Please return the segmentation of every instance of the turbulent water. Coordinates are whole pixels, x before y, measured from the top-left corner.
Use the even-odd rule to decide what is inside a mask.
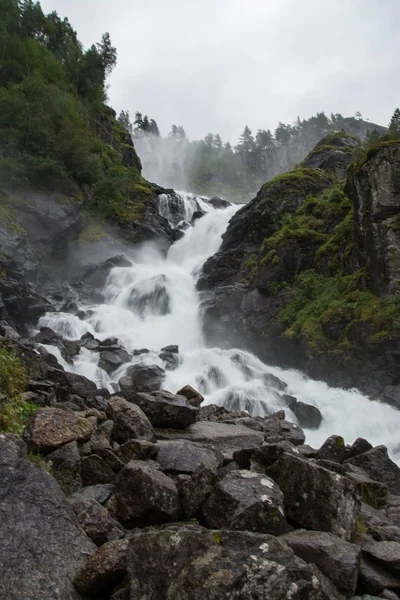
[[[205,395],[205,402],[223,405],[232,410],[247,410],[254,415],[264,415],[282,408],[282,397],[265,380],[266,373],[273,374],[288,384],[286,392],[299,400],[319,407],[323,417],[322,425],[316,430],[306,430],[307,442],[317,447],[331,434],[341,434],[349,444],[362,435],[374,444],[386,444],[393,458],[400,460],[398,432],[400,428],[400,412],[385,404],[370,400],[355,390],[345,390],[329,387],[325,382],[315,381],[296,371],[267,366],[250,353],[237,349],[226,350],[206,347],[203,337],[196,282],[203,263],[219,249],[222,235],[238,206],[232,206],[224,210],[217,210],[202,199],[183,193],[171,197],[164,194],[160,199],[160,211],[175,227],[179,220],[187,222],[185,235],[171,246],[166,257],[162,256],[150,243],[131,256],[132,266],[113,268],[104,289],[104,304],[79,307],[88,313],[83,320],[68,313],[50,313],[40,320],[39,325],[49,327],[69,339],[78,339],[88,331],[100,340],[116,336],[129,352],[146,347],[150,352],[136,356],[110,376],[98,366],[99,354],[83,348],[72,366],[64,362],[57,348],[46,346],[66,368],[94,380],[99,387],[108,387],[111,391],[130,365],[138,363],[155,364],[165,368],[166,364],[158,357],[161,347],[178,343],[180,363],[175,370],[168,370],[163,387],[173,393],[188,383]],[[199,209],[207,213],[188,227],[194,213]],[[296,422],[295,416],[286,407],[287,417]]]

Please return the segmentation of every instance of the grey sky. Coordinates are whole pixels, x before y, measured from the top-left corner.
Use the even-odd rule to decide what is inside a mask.
[[[138,110],[156,119],[163,134],[168,132],[172,123],[182,124],[191,138],[203,137],[209,132],[220,133],[223,139],[235,142],[246,124],[252,129],[277,127],[278,121],[293,123],[297,117],[306,118],[318,111],[337,112],[349,117],[359,110],[365,118],[385,125],[400,102],[399,51],[400,0],[262,0],[112,0],[40,0],[45,13],[55,9],[61,16],[67,16],[86,47],[97,41],[108,30],[118,51],[118,64],[110,79],[109,102],[116,110],[127,109],[133,114]]]

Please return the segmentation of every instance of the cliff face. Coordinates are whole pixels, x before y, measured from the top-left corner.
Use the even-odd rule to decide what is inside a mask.
[[[315,377],[324,378],[337,385],[355,386],[400,406],[400,392],[397,359],[400,347],[400,308],[396,295],[398,288],[400,251],[398,234],[400,142],[384,142],[369,151],[359,164],[351,164],[345,184],[339,177],[351,162],[350,148],[357,144],[348,136],[329,138],[321,141],[299,169],[278,177],[262,187],[256,198],[233,217],[226,233],[220,251],[205,264],[199,286],[204,292],[204,309],[207,335],[212,342],[223,340],[249,348],[266,360],[303,369]]]

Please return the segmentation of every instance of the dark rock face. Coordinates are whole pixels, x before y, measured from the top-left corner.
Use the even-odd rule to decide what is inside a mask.
[[[132,387],[137,391],[148,392],[155,391],[160,389],[164,380],[165,374],[164,370],[156,365],[134,365],[128,369],[126,377],[130,377]]]
[[[79,490],[82,486],[81,471],[81,459],[78,448],[77,441],[68,443],[47,455],[47,459],[51,465],[51,471],[53,476],[58,482],[63,491],[68,496]]]
[[[389,458],[386,447],[382,446],[379,446],[350,459],[345,462],[361,468],[364,471],[374,480],[385,484],[392,493],[400,495],[400,468]]]
[[[222,598],[235,598],[242,600],[265,598],[272,600],[291,598],[298,600],[319,600],[323,598],[320,580],[313,575],[311,568],[294,554],[286,545],[271,536],[246,532],[220,531],[208,531],[199,527],[186,525],[182,527],[171,527],[158,531],[145,531],[134,534],[129,543],[127,565],[132,598],[140,598],[186,600],[190,589],[190,598],[194,600],[218,600]]]
[[[148,418],[153,427],[162,428],[184,429],[195,422],[198,411],[195,407],[189,405],[184,397],[173,394],[163,390],[150,393],[137,393],[125,390],[121,394],[130,402],[138,405]]]
[[[357,139],[348,135],[331,134],[319,142],[311,153],[306,158],[302,163],[303,167],[321,169],[327,172],[334,173],[337,177],[342,178],[346,175],[346,171],[352,160],[352,153],[354,149],[360,145],[360,141]]]
[[[118,518],[129,526],[160,523],[177,519],[179,512],[179,501],[178,492],[174,481],[162,473],[152,461],[138,461],[132,460],[119,472],[116,483],[116,509]]]
[[[245,470],[238,470],[226,475],[215,487],[203,508],[203,512],[208,526],[212,528],[225,528],[252,531],[277,535],[286,532],[288,528],[283,507],[283,494],[275,483],[267,476]]]
[[[24,444],[13,436],[0,434],[0,475],[1,483],[0,506],[0,532],[1,536],[0,553],[0,597],[12,600],[18,600],[22,597],[27,600],[80,600],[72,584],[73,576],[94,550],[95,546],[80,530],[74,514],[59,486],[53,478],[45,472],[29,463],[24,457]]]
[[[356,491],[355,483],[344,477],[303,459],[285,452],[267,472],[275,480],[284,494],[285,502],[285,514],[301,526],[312,529],[330,532],[347,541],[351,539],[355,529],[360,503]]]
[[[322,415],[320,411],[317,407],[302,402],[298,401],[292,404],[290,408],[297,418],[300,425],[305,428],[316,429],[319,427],[322,421]]]
[[[324,532],[299,530],[284,535],[280,539],[286,543],[295,553],[298,556],[308,563],[313,563],[336,585],[337,589],[347,597],[353,596],[356,589],[361,550],[359,546],[350,543],[340,539],[329,533]]]
[[[219,209],[223,209],[228,208],[232,204],[228,201],[223,199],[217,196],[212,196],[208,201],[214,208]]]

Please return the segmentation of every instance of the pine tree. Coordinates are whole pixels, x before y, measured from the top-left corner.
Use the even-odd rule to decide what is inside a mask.
[[[400,109],[396,108],[391,118],[389,125],[389,130],[391,134],[400,134]]]
[[[239,139],[239,143],[236,149],[240,152],[250,152],[254,150],[255,148],[255,142],[251,132],[250,128],[246,125],[244,130],[242,134]]]

